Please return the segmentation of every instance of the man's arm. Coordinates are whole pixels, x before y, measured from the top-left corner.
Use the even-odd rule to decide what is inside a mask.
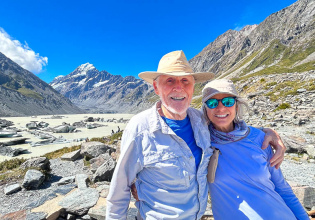
[[[262,130],[265,134],[265,136],[264,141],[262,145],[262,149],[265,149],[270,145],[276,150],[274,155],[273,156],[270,160],[270,162],[271,166],[275,166],[276,169],[280,169],[279,168],[284,158],[284,154],[286,150],[286,148],[283,143],[279,135],[275,130],[268,128],[262,128]]]
[[[106,219],[127,219],[127,211],[129,206],[130,200],[130,187],[138,172],[140,172],[141,168],[138,149],[136,144],[135,137],[129,133],[125,130],[122,138],[121,149],[121,153],[112,178],[109,193],[107,199]]]

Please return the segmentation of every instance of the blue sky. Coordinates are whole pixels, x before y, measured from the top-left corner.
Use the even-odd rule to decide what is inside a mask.
[[[67,75],[80,65],[88,62],[93,64],[98,70],[105,70],[112,74],[125,76],[130,75],[136,76],[143,71],[155,71],[161,57],[168,52],[176,50],[183,50],[189,60],[220,35],[230,29],[238,30],[246,25],[259,24],[268,16],[294,3],[294,0],[270,0],[232,1],[196,0],[192,1],[182,0],[123,0],[99,1],[93,0],[85,1],[75,0],[2,0],[0,10],[0,51],[34,73],[43,80],[49,83],[58,75]]]

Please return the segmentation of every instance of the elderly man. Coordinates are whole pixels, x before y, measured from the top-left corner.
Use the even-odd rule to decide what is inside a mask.
[[[106,219],[126,219],[127,211],[130,200],[130,187],[134,180],[139,199],[136,203],[139,213],[139,218],[146,219],[200,219],[206,208],[208,192],[207,185],[207,167],[212,151],[210,147],[210,136],[206,122],[200,111],[189,107],[192,99],[195,83],[209,80],[215,76],[211,73],[194,73],[182,51],[175,51],[162,56],[157,72],[144,72],[139,74],[140,77],[153,85],[156,94],[160,97],[160,101],[151,108],[134,116],[127,125],[122,138],[121,149],[121,154],[111,181],[110,191],[107,200],[107,208]],[[283,159],[284,147],[276,134],[271,132],[268,139],[281,144],[275,144],[278,149],[273,161],[279,166]],[[267,138],[265,146],[270,142]]]

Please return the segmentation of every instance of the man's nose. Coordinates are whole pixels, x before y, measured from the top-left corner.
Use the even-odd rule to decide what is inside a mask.
[[[175,82],[173,90],[178,91],[182,91],[183,90],[183,86],[180,80],[176,80],[176,82]]]

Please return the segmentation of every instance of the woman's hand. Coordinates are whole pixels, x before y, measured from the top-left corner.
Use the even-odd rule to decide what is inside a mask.
[[[284,154],[286,150],[286,148],[283,143],[279,135],[275,130],[268,128],[263,128],[263,133],[264,131],[265,135],[264,141],[262,145],[262,149],[265,149],[270,145],[276,150],[274,155],[273,156],[270,160],[271,166],[275,166],[276,169],[280,169],[279,168],[284,158]]]

